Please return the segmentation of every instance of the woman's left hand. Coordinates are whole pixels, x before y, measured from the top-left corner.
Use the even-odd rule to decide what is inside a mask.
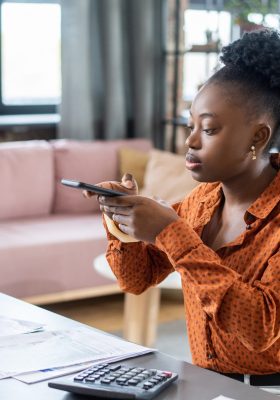
[[[157,235],[169,224],[180,218],[173,209],[165,202],[161,200],[159,201],[150,198],[139,196],[131,196],[112,197],[98,196],[101,211],[113,214],[113,219],[118,225],[120,230],[129,235],[139,240],[154,243]]]

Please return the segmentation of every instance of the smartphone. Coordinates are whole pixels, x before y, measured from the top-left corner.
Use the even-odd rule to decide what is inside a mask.
[[[61,182],[64,185],[74,188],[85,190],[96,193],[96,194],[101,195],[112,197],[117,196],[122,196],[126,195],[126,193],[104,188],[94,185],[78,181],[65,179],[62,179]]]

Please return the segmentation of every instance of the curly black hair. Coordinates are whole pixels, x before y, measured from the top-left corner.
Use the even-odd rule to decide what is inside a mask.
[[[215,73],[208,81],[208,83],[216,82],[231,83],[237,88],[241,89],[241,96],[243,104],[245,103],[249,110],[255,115],[265,111],[274,119],[275,125],[272,137],[266,151],[268,151],[274,146],[279,147],[280,143],[280,139],[279,135],[280,129],[280,33],[273,29],[263,29],[244,34],[242,38],[222,48],[220,59],[224,66]]]

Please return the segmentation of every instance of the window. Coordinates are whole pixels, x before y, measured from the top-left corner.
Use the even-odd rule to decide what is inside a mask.
[[[60,5],[54,1],[33,1],[19,1],[3,0],[1,4],[1,61],[0,70],[1,74],[0,85],[0,93],[1,97],[0,110],[0,115],[17,114],[25,114],[52,113],[56,112],[56,106],[60,103],[61,93],[61,24]]]
[[[171,151],[179,151],[184,147],[185,137],[185,127],[188,116],[188,110],[195,95],[200,87],[213,73],[219,64],[218,56],[222,47],[239,38],[243,28],[236,23],[234,13],[230,14],[225,6],[228,0],[165,0],[165,6],[164,19],[166,27],[166,49],[164,49],[165,61],[164,65],[166,81],[165,108],[165,118],[163,122],[165,127],[165,137],[169,142]],[[248,18],[250,22],[279,29],[280,20],[277,14],[268,14],[263,16],[258,13],[251,13]]]
[[[228,44],[231,39],[231,17],[228,12],[224,12],[186,9],[184,18],[185,47],[187,51],[184,57],[183,84],[183,99],[190,102],[194,97],[198,90],[199,86],[203,84],[215,70],[218,64],[218,54],[221,46]]]

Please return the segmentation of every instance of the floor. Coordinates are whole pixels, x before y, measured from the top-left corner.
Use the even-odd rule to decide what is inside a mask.
[[[57,304],[46,306],[45,308],[49,310],[78,321],[102,330],[108,332],[121,331],[123,324],[123,314],[124,296],[120,294],[83,300]],[[184,319],[184,309],[182,295],[176,290],[165,290],[167,291],[162,291],[161,304],[159,316],[159,323],[170,322]]]

